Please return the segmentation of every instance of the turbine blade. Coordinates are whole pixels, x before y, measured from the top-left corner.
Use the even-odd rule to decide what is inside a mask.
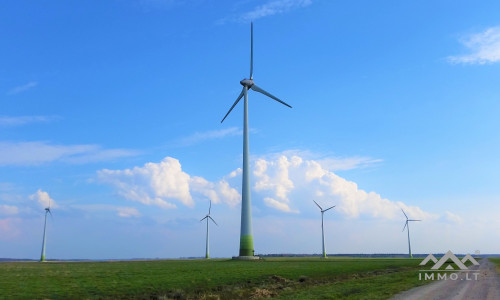
[[[253,22],[251,22],[251,51],[250,68],[250,79],[254,78],[253,77]]]
[[[405,224],[405,226],[404,226],[402,231],[404,231],[408,224],[408,221],[406,221]]]
[[[410,219],[410,220],[407,221],[423,221],[421,220],[417,220]]]
[[[200,220],[200,222],[209,217],[208,215],[206,216]]]
[[[324,210],[324,212],[328,211],[330,209],[334,208],[336,206],[333,206],[329,208]]]
[[[314,200],[312,201],[319,207],[322,212],[323,210],[319,204]]]
[[[255,91],[263,94],[273,99],[278,102],[282,103],[282,104],[291,108],[293,107],[283,101],[279,99],[271,94],[262,89],[254,84],[254,85],[251,86],[251,89]]]
[[[232,110],[237,104],[243,96],[244,94],[244,88],[243,88],[240,94],[230,109],[224,117],[221,122],[222,123]]]
[[[210,215],[211,207],[211,201],[210,199],[209,211],[209,215]]]
[[[408,218],[406,214],[402,208],[401,209],[407,220],[408,220]]]
[[[208,218],[214,222],[214,224],[218,226],[218,225],[212,217],[208,216]]]

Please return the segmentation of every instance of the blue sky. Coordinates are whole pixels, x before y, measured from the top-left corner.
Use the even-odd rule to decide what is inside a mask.
[[[252,91],[249,95],[251,173],[255,253],[319,253],[321,249],[320,214],[312,200],[337,207],[325,214],[327,253],[407,253],[407,242],[401,209],[424,222],[411,223],[413,253],[472,252],[499,253],[500,225],[499,213],[500,89],[498,82],[500,67],[500,4],[495,1],[384,1],[270,0],[212,1],[149,0],[139,1],[118,0],[114,1],[7,1],[0,13],[2,63],[0,67],[0,257],[39,258],[45,206],[52,200],[53,216],[48,222],[47,258],[171,258],[204,255],[204,225],[198,221],[207,213],[209,199],[213,200],[212,215],[219,225],[211,229],[211,255],[220,258],[238,254],[239,237],[242,149],[242,105],[237,106],[222,125],[220,121],[241,91],[240,80],[249,76],[250,21],[254,22],[254,81],[260,86],[293,106],[293,110]]]

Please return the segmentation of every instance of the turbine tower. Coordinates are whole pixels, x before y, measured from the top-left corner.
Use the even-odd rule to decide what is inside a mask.
[[[224,117],[221,122],[222,123],[233,109],[243,97],[244,101],[243,148],[242,200],[241,223],[240,240],[239,259],[252,259],[254,256],[254,251],[252,230],[251,209],[250,187],[249,168],[249,147],[248,124],[248,90],[250,89],[263,94],[280,103],[291,108],[291,106],[269,93],[257,86],[253,80],[253,23],[251,23],[251,46],[250,69],[250,79],[244,79],[239,82],[243,87],[241,92],[232,106]]]
[[[42,249],[40,261],[43,262],[45,261],[45,253],[46,235],[47,215],[48,214],[50,214],[52,216],[50,208],[50,198],[49,200],[49,205],[46,209],[45,207],[45,218],[43,236]]]
[[[324,216],[324,212],[325,212],[336,206],[333,206],[329,208],[323,210],[321,206],[314,200],[313,200],[314,202],[319,208],[321,212],[322,224],[321,222],[322,234],[322,248],[323,258],[326,258],[325,242],[324,233],[324,221],[323,223]]]
[[[411,250],[410,239],[409,222],[412,221],[422,221],[420,220],[408,219],[408,217],[404,211],[405,210],[401,209],[406,218],[405,227],[404,225],[403,232],[407,227],[408,234],[408,238],[409,256],[411,258],[413,258]]]
[[[205,258],[208,259],[209,259],[209,219],[214,222],[214,224],[218,226],[218,225],[215,221],[210,215],[211,207],[211,199],[208,213],[204,218],[200,220],[200,222],[206,219],[206,254]]]

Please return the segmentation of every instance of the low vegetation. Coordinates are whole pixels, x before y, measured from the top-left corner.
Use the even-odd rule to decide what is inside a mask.
[[[495,257],[493,258],[489,258],[490,261],[494,263],[495,263],[496,267],[497,274],[498,272],[500,275],[500,257]]]
[[[308,299],[385,299],[397,293],[428,282],[418,281],[419,259],[377,258],[267,258],[259,261],[237,261],[225,259],[201,260],[172,260],[93,262],[10,262],[0,263],[0,299],[132,299],[246,299],[251,298]]]

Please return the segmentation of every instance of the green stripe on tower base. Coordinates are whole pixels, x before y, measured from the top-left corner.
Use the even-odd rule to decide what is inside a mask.
[[[241,236],[240,239],[240,249],[239,256],[254,256],[253,236],[251,235],[247,235],[245,236]]]

